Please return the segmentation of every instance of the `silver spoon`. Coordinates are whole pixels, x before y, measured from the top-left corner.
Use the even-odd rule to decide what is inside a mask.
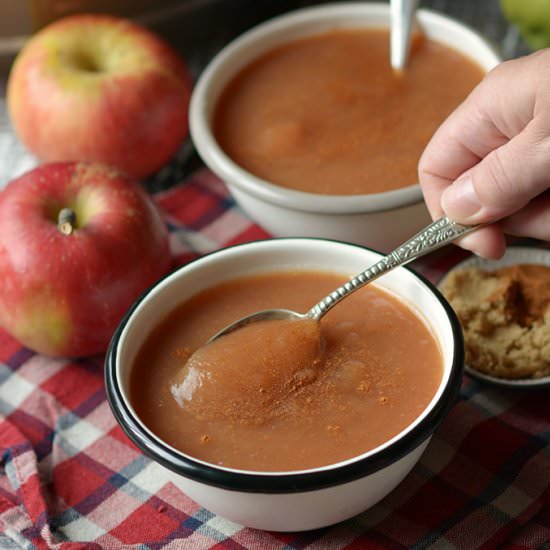
[[[411,32],[414,21],[414,17],[418,4],[418,0],[391,0],[390,5],[391,26],[390,29],[390,59],[391,65],[394,70],[401,71],[405,68],[408,58],[410,47]]]
[[[209,339],[210,342],[239,328],[257,321],[293,319],[298,320],[312,319],[318,321],[331,309],[343,299],[360,288],[395,268],[406,264],[431,252],[477,229],[480,226],[466,226],[458,224],[447,217],[443,217],[433,222],[366,270],[355,276],[317,303],[307,313],[300,313],[286,309],[269,309],[256,312],[239,319],[222,329]]]

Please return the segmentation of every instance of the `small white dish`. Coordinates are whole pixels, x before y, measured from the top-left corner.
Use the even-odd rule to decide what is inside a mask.
[[[530,247],[514,246],[509,246],[504,256],[498,260],[489,260],[476,256],[472,256],[458,263],[450,270],[445,275],[438,283],[439,290],[448,276],[451,272],[471,267],[476,267],[490,271],[496,270],[502,267],[518,264],[538,264],[550,266],[550,249]],[[465,364],[464,371],[470,376],[478,380],[502,387],[508,388],[525,389],[538,389],[546,387],[550,387],[550,376],[540,378],[520,379],[508,379],[496,377],[486,374]]]

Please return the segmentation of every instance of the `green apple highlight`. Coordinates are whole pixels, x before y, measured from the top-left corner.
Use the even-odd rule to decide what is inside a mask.
[[[547,0],[501,0],[501,5],[503,13],[510,22],[515,24],[529,46],[534,50],[545,48],[550,46],[550,2]]]

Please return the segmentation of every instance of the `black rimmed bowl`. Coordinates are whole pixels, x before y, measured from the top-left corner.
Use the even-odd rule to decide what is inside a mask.
[[[398,268],[382,277],[375,283],[407,304],[425,321],[439,345],[443,359],[443,377],[435,395],[422,413],[407,428],[379,447],[350,459],[323,467],[289,472],[266,472],[232,469],[204,462],[175,449],[151,432],[137,415],[130,399],[129,386],[131,368],[141,345],[153,329],[178,305],[196,294],[222,282],[255,273],[298,270],[356,274],[380,259],[381,254],[362,247],[337,241],[307,238],[288,238],[253,242],[220,250],[183,266],[150,288],[129,310],[113,337],[106,359],[106,384],[108,400],[116,418],[130,439],[153,461],[152,466],[200,505],[225,518],[248,527],[277,531],[299,531],[327,526],[349,518],[371,507],[396,487],[416,464],[434,432],[448,412],[460,387],[463,370],[463,345],[460,325],[452,310],[436,288],[409,269]]]

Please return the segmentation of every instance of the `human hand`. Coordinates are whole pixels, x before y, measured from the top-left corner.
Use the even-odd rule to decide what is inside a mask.
[[[434,219],[445,215],[462,224],[491,224],[461,239],[457,244],[483,257],[499,258],[505,251],[505,234],[550,240],[550,92],[550,48],[522,58],[502,63],[490,72],[468,97],[444,122],[432,137],[419,162],[419,179],[427,206]]]

